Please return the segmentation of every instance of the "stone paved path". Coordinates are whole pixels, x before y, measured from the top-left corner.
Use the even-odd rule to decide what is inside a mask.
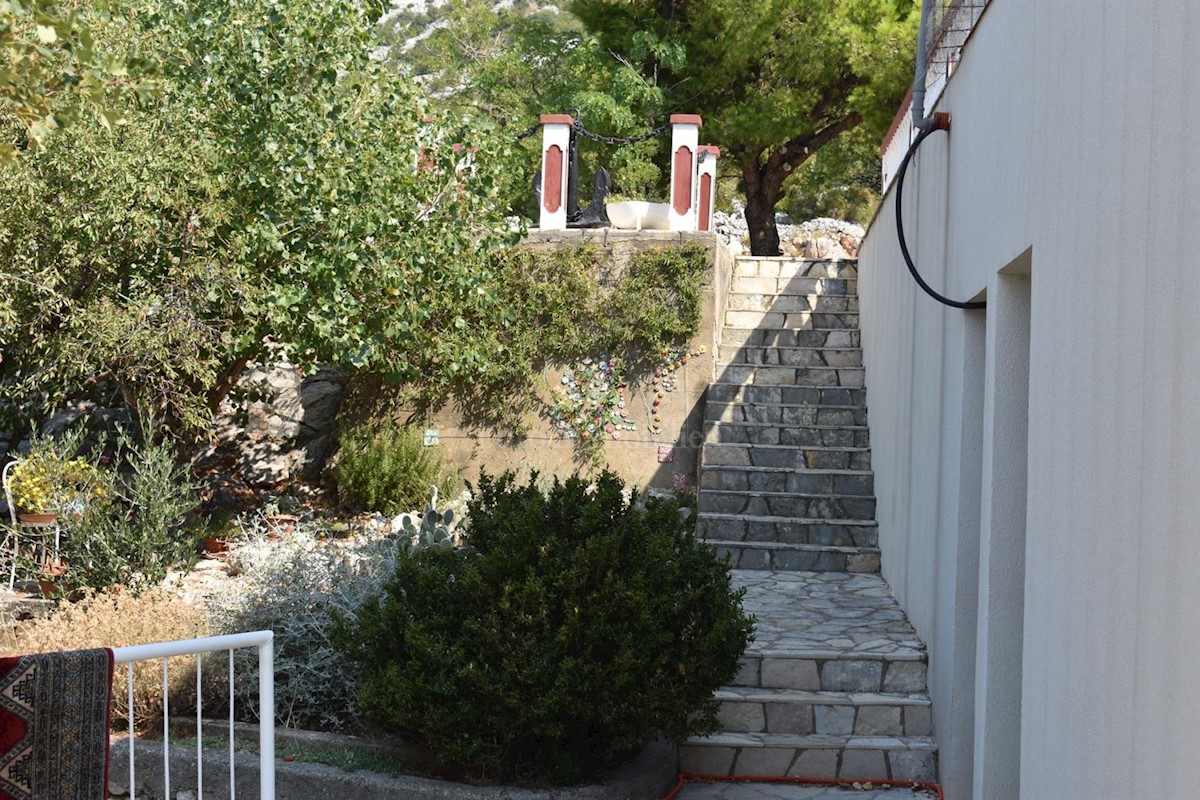
[[[925,649],[881,575],[864,573],[735,570],[735,583],[747,589],[743,605],[745,610],[758,618],[755,637],[755,650],[762,652],[827,652],[838,655],[857,654],[885,655],[894,658],[920,659]]]
[[[780,783],[732,783],[689,781],[681,790],[675,800],[931,800],[937,796],[933,791],[897,787],[887,788],[876,787],[859,790],[847,788]]]

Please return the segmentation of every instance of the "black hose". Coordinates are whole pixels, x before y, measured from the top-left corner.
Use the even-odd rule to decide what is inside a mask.
[[[920,145],[929,136],[941,127],[931,127],[926,129],[914,140],[899,167],[896,178],[896,199],[895,203],[898,240],[903,257],[912,276],[925,293],[942,304],[959,309],[982,309],[986,307],[986,302],[982,301],[962,302],[949,299],[930,287],[920,275],[909,252],[904,232],[902,206],[903,190],[906,171],[910,161]]]

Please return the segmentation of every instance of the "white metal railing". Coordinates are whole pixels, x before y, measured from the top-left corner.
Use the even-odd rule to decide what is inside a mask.
[[[171,798],[169,710],[169,658],[196,655],[196,697],[197,797],[203,797],[202,658],[204,654],[225,651],[229,652],[229,800],[236,799],[234,712],[234,650],[253,647],[258,649],[259,665],[259,718],[260,800],[275,800],[274,679],[273,632],[268,630],[162,643],[117,648],[113,650],[115,664],[127,664],[127,681],[129,724],[129,800],[136,800],[134,692],[134,662],[161,659],[163,676],[163,731],[164,797]]]

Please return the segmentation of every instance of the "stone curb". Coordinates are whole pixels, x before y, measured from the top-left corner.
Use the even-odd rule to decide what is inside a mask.
[[[502,786],[476,786],[413,776],[393,777],[365,771],[350,772],[324,764],[276,761],[276,800],[393,800],[400,797],[406,800],[658,800],[674,785],[678,774],[678,753],[675,747],[663,742],[653,742],[644,747],[633,761],[615,771],[603,784],[545,789],[530,789]],[[161,743],[138,739],[134,744],[138,798],[142,800],[168,800],[163,797],[164,760]],[[196,798],[197,764],[195,748],[174,746],[170,747],[171,799]],[[204,790],[202,800],[229,800],[229,754],[225,751],[206,751],[204,755]],[[129,795],[129,739],[112,743],[110,758],[110,794],[119,798]],[[259,773],[258,757],[248,753],[236,755],[237,797],[258,797]],[[336,747],[363,743],[359,737],[304,732],[302,741]],[[237,738],[249,735],[253,726],[238,725]],[[290,732],[280,731],[276,746],[289,737]]]

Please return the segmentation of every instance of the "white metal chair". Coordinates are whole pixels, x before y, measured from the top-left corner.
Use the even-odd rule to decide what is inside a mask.
[[[11,478],[19,459],[14,459],[4,466],[2,473],[2,483],[10,519],[10,526],[6,538],[12,541],[8,549],[10,562],[8,587],[10,592],[14,590],[17,565],[23,538],[33,539],[33,545],[41,544],[43,559],[47,550],[47,532],[53,531],[53,541],[52,558],[57,561],[62,531],[56,518],[50,521],[21,521],[18,516],[11,488]]]

